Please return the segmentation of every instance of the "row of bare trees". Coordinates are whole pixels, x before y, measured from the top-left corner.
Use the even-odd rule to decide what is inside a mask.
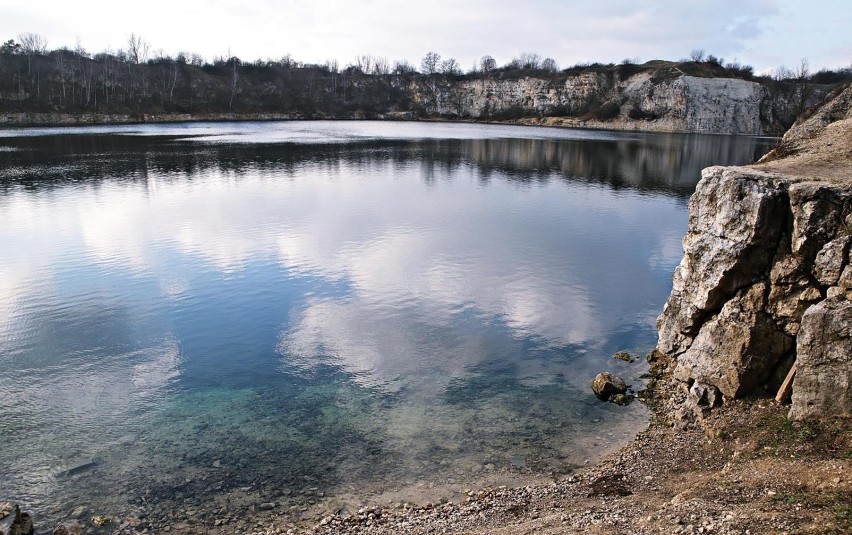
[[[229,53],[206,62],[198,53],[181,52],[173,57],[153,47],[139,35],[131,33],[122,49],[89,54],[79,43],[73,48],[48,49],[47,39],[37,34],[20,34],[17,39],[0,43],[0,111],[46,111],[138,113],[175,112],[290,112],[328,116],[358,110],[371,110],[379,114],[391,110],[413,110],[417,106],[429,107],[421,97],[418,104],[413,104],[409,87],[432,87],[435,95],[444,94],[447,84],[461,78],[574,75],[586,69],[594,69],[622,79],[649,67],[638,65],[638,60],[626,60],[621,64],[583,64],[561,71],[555,60],[532,53],[522,53],[501,67],[491,55],[484,55],[465,73],[455,58],[445,58],[435,51],[428,52],[417,67],[404,60],[391,62],[385,58],[364,54],[342,67],[335,59],[316,65],[300,62],[289,55],[280,58],[245,62]],[[693,67],[700,75],[752,77],[752,72],[736,64],[726,64],[711,55],[698,51],[681,68]],[[794,76],[799,80],[816,80],[804,61]],[[845,79],[844,70],[818,79],[834,83]],[[778,84],[800,85],[804,82],[786,80]]]

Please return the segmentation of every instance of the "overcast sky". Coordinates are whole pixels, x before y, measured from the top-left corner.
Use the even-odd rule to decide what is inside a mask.
[[[209,59],[230,54],[245,60],[276,58],[289,54],[298,61],[320,63],[335,57],[344,66],[361,53],[393,59],[406,59],[418,67],[422,56],[431,50],[457,59],[465,70],[480,56],[490,54],[502,65],[524,51],[552,57],[563,67],[589,61],[618,62],[626,58],[674,60],[688,56],[692,49],[701,48],[714,55],[754,66],[759,73],[783,65],[792,66],[805,56],[813,69],[852,65],[852,1],[848,0],[530,0],[402,1],[380,0],[147,0],[138,2],[89,0],[0,0],[0,40],[15,38],[26,31],[45,35],[50,48],[74,47],[78,40],[89,51],[124,48],[131,32],[142,35],[152,48],[172,55],[180,51],[196,52]]]

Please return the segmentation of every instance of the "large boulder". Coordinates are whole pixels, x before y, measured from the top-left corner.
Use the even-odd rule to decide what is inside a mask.
[[[797,339],[797,370],[793,385],[791,417],[798,418],[841,416],[852,416],[852,302],[842,297],[833,297],[809,308],[803,316]]]

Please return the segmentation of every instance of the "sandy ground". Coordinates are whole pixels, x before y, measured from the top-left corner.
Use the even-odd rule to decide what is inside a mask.
[[[852,118],[828,124],[821,136],[799,141],[795,144],[794,152],[788,156],[780,159],[774,159],[753,165],[752,167],[766,171],[806,178],[815,178],[833,180],[852,180]]]

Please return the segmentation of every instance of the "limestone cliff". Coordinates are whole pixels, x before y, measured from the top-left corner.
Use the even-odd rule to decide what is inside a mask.
[[[456,81],[436,79],[418,79],[409,87],[412,100],[432,115],[482,118],[515,112],[520,115],[550,117],[562,114],[564,118],[546,121],[547,124],[662,131],[761,135],[772,129],[775,125],[796,115],[795,107],[816,101],[825,92],[811,90],[810,94],[783,93],[757,82],[731,78],[708,78],[668,73],[665,77],[654,71],[641,72],[623,79],[608,73],[591,71],[561,78],[545,78],[527,77],[516,79],[484,78]]]
[[[673,62],[658,60],[637,64],[575,66],[562,72],[512,68],[464,74],[368,73],[354,67],[339,71],[325,67],[272,62],[249,65],[232,62],[201,66],[182,63],[154,63],[115,68],[116,58],[79,56],[65,49],[28,59],[26,70],[38,74],[19,81],[16,91],[0,88],[0,124],[25,125],[99,124],[199,120],[332,119],[455,119],[618,129],[760,135],[780,133],[792,125],[796,117],[833,88],[812,80],[776,80],[755,76],[749,71],[712,62]],[[18,77],[25,64],[23,55],[0,55],[0,79]]]
[[[793,417],[852,415],[852,257],[852,86],[831,96],[817,111],[807,114],[786,135],[781,146],[755,167],[706,168],[689,205],[689,229],[683,241],[684,255],[673,276],[673,290],[657,323],[659,334],[658,350],[676,358],[675,376],[685,382],[720,391],[725,398],[737,398],[765,386],[774,391],[795,361],[797,369],[793,387]]]

